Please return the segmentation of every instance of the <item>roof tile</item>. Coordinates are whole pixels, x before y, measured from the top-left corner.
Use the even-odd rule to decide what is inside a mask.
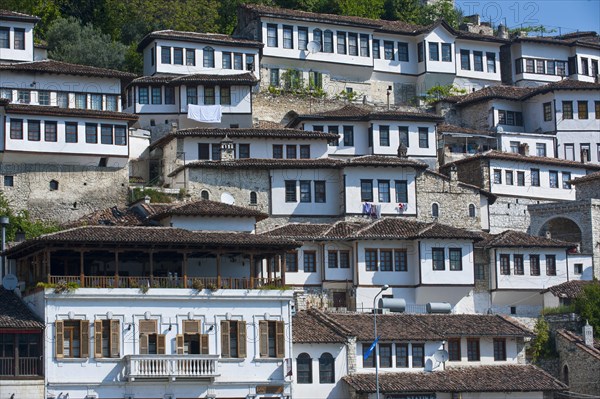
[[[21,299],[13,292],[0,287],[0,328],[25,328],[42,329],[46,326]]]

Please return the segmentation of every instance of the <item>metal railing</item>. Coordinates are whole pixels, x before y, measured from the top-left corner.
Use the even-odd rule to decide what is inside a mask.
[[[218,376],[218,355],[131,355],[126,357],[127,361],[126,376],[131,380],[137,378],[193,378],[198,379],[213,378]]]

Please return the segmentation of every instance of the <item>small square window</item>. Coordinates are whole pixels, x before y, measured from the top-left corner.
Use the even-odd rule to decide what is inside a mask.
[[[14,176],[9,175],[5,175],[4,178],[4,187],[13,187],[14,185]]]

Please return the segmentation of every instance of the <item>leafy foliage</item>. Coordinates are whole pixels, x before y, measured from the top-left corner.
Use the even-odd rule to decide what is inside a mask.
[[[468,93],[466,89],[458,88],[452,84],[447,85],[439,85],[431,87],[427,92],[426,101],[429,102],[433,102],[438,100],[444,98],[455,95],[460,95]]]
[[[16,233],[20,231],[25,233],[25,238],[28,239],[34,238],[44,234],[55,232],[61,229],[55,223],[32,219],[28,211],[24,210],[16,212],[11,208],[9,202],[1,191],[0,193],[0,215],[7,216],[9,217],[9,224],[6,231],[6,237],[7,241],[14,241],[15,239]]]
[[[599,281],[595,278],[594,283],[585,285],[582,294],[576,298],[574,303],[576,312],[581,316],[583,320],[587,320],[594,329],[594,335],[598,338],[600,338],[600,285]]]
[[[145,197],[149,195],[151,203],[170,203],[174,201],[174,197],[170,195],[154,189],[145,188],[135,188],[132,192],[132,202],[145,198]]]
[[[546,321],[542,315],[537,321],[534,327],[534,332],[536,336],[531,345],[531,350],[534,362],[536,362],[540,359],[546,358],[552,355],[553,351],[553,347],[552,342],[550,338],[550,334],[549,325]]]
[[[509,33],[512,34],[518,34],[519,32],[534,33],[539,33],[543,34],[548,33],[554,33],[558,30],[554,29],[548,29],[544,26],[542,25],[538,25],[536,26],[532,26],[518,27],[513,29],[509,29]]]

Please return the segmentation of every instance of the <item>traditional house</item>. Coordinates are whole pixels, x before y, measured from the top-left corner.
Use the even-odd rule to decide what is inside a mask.
[[[10,62],[22,62],[33,61],[35,56],[33,32],[35,25],[41,20],[38,17],[8,10],[0,10],[0,64]]]

